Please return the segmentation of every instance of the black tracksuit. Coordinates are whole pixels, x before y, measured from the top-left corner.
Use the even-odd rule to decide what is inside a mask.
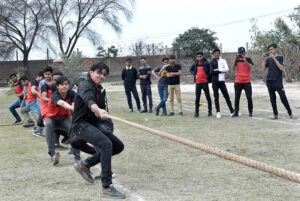
[[[111,161],[111,157],[116,149],[119,154],[123,150],[124,144],[115,136],[111,133],[102,128],[103,121],[97,117],[95,115],[91,110],[91,105],[96,104],[102,109],[106,108],[106,98],[105,91],[101,85],[97,86],[96,87],[94,82],[89,78],[81,84],[78,89],[77,94],[74,101],[73,126],[73,130],[74,134],[80,137],[85,141],[93,145],[96,151],[98,150],[100,151],[91,157],[87,158],[84,162],[88,167],[96,164],[101,160],[102,178],[102,184],[104,188],[107,188],[112,182]]]
[[[137,72],[136,68],[132,67],[127,69],[126,67],[124,68],[123,68],[121,76],[122,78],[125,90],[125,93],[127,97],[127,100],[129,109],[133,109],[132,103],[131,92],[136,102],[137,108],[139,111],[141,107],[140,105],[140,101],[136,87],[136,81],[138,78]]]
[[[265,63],[265,67],[269,69],[268,70],[266,82],[270,98],[271,106],[272,104],[273,114],[278,117],[278,113],[276,101],[276,94],[275,92],[277,91],[280,97],[281,101],[287,110],[288,114],[291,115],[293,114],[286,96],[284,88],[282,82],[282,72],[278,67],[273,58],[269,57],[268,56]],[[277,56],[276,59],[282,66],[283,64],[283,57],[281,56]]]

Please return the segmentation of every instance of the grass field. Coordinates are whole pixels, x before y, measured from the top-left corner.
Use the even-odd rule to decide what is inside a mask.
[[[127,194],[127,200],[146,201],[184,200],[223,201],[300,201],[300,185],[274,176],[200,151],[115,122],[115,134],[125,143],[125,150],[120,154],[113,157],[113,171],[117,176],[113,181],[118,189]],[[222,96],[220,96],[221,111],[223,115],[221,119],[207,117],[207,105],[203,94],[200,101],[205,104],[200,109],[200,118],[193,119],[194,103],[194,86],[182,86],[182,90],[184,117],[157,117],[153,114],[127,113],[127,104],[125,94],[122,87],[107,85],[110,114],[181,137],[216,147],[224,150],[229,149],[233,153],[254,159],[281,168],[300,173],[300,110],[294,107],[300,105],[299,83],[285,85],[287,95],[294,114],[299,118],[291,121],[278,97],[279,121],[268,120],[272,113],[266,86],[261,83],[253,84],[254,118],[248,118],[247,103],[243,92],[241,100],[241,117],[232,119]],[[6,201],[11,200],[103,200],[99,197],[100,183],[88,184],[75,171],[73,167],[73,158],[66,151],[62,152],[60,164],[56,167],[52,166],[47,150],[45,139],[32,136],[31,128],[25,129],[21,126],[0,126],[0,200]],[[15,100],[14,96],[0,95],[0,124],[10,124],[13,119],[7,108],[10,103]],[[158,103],[157,89],[154,85],[152,89],[155,104]],[[231,100],[234,101],[233,85],[228,83]],[[99,174],[99,166],[92,169],[95,175]],[[82,158],[88,157],[82,153]]]

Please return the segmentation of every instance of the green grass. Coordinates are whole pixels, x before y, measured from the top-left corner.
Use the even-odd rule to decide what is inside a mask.
[[[203,152],[127,126],[115,121],[115,134],[125,143],[125,150],[120,154],[113,157],[113,171],[118,175],[114,182],[117,186],[121,185],[145,200],[202,200],[209,201],[218,200],[227,201],[244,200],[248,201],[273,200],[292,201],[300,200],[300,185],[274,176]],[[109,107],[111,114],[140,124],[178,136],[225,150],[229,148],[233,153],[254,159],[275,166],[300,173],[300,153],[299,120],[289,120],[280,102],[278,104],[281,114],[278,123],[267,120],[271,113],[263,110],[271,110],[267,94],[256,94],[254,89],[254,115],[263,119],[248,119],[244,94],[241,100],[242,116],[235,119],[230,118],[222,96],[220,98],[223,117],[219,119],[207,117],[206,105],[200,108],[200,119],[193,119],[193,111],[194,93],[190,92],[183,93],[184,109],[184,117],[157,117],[153,114],[127,113],[127,104],[124,91],[108,92]],[[12,126],[10,127],[0,127],[0,183],[1,189],[0,194],[1,200],[101,200],[98,196],[100,185],[99,181],[92,185],[85,182],[74,170],[72,157],[63,151],[59,167],[53,167],[47,154],[47,147],[44,139],[31,136],[31,129],[25,129],[21,126]],[[14,121],[7,109],[8,105],[15,100],[14,96],[0,96],[1,123]],[[300,101],[298,97],[290,100],[291,105],[295,107]],[[127,192],[128,200],[138,200],[135,196]],[[157,92],[153,89],[154,101],[157,105]],[[300,116],[299,110],[294,110],[295,116]],[[98,166],[92,172],[99,174]],[[202,95],[201,102],[207,103]],[[88,156],[83,154],[83,158]]]

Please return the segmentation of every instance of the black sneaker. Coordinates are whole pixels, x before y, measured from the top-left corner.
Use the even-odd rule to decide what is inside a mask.
[[[167,116],[167,113],[162,113],[161,116]]]
[[[66,147],[62,146],[59,144],[55,144],[55,149],[63,151],[68,150],[70,150]]]
[[[252,118],[253,117],[253,113],[249,113],[249,117]]]
[[[124,199],[126,198],[125,194],[124,194],[120,192],[111,184],[108,188],[102,188],[102,192],[101,190],[100,195],[102,197],[106,197],[118,199]]]
[[[208,113],[208,117],[212,117],[212,112],[210,110]]]
[[[199,117],[199,113],[195,113],[194,116],[194,118],[198,118]]]
[[[151,110],[150,108],[149,113],[153,113],[152,108]]]
[[[147,113],[148,111],[144,109],[145,110],[143,110],[139,113]]]
[[[183,117],[183,115],[184,117],[183,112],[179,112],[179,116]]]
[[[159,109],[155,107],[155,112],[156,116],[159,116]]]
[[[171,117],[169,116],[174,116],[174,112],[170,112],[168,116]]]
[[[276,115],[275,115],[270,119],[273,120],[278,120],[278,116]]]
[[[237,117],[239,117],[239,114],[235,112],[235,114],[234,112],[231,116],[232,118]]]
[[[83,162],[84,161],[80,161],[74,164],[75,171],[76,170],[84,179],[90,183],[94,183],[94,178],[93,180],[92,171],[91,173],[90,168],[86,167]]]
[[[16,120],[12,123],[15,124],[19,124],[23,121],[20,119],[18,120]]]
[[[51,157],[52,163],[53,161],[53,166],[56,166],[59,162],[60,157],[60,153],[58,152],[57,152]]]
[[[35,126],[35,123],[33,122],[28,122],[22,126],[26,128]]]

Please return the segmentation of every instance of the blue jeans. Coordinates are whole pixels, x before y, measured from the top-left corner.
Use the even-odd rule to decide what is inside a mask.
[[[30,110],[32,110],[36,115],[37,113],[37,117],[41,114],[40,108],[40,104],[39,106],[38,102],[34,101],[32,101],[28,103],[27,102],[26,107]],[[42,131],[43,128],[39,126],[38,127],[37,125],[36,130],[38,130]],[[37,123],[37,118],[36,120]]]
[[[24,105],[26,105],[24,100],[22,99],[23,100],[18,99],[9,106],[9,110],[13,115],[16,119],[17,121],[21,121],[21,118],[18,114],[16,110],[16,109],[21,107],[22,108],[26,106]]]
[[[158,90],[161,101],[160,102],[157,106],[158,111],[161,107],[163,109],[163,113],[167,113],[166,106],[166,104],[165,104],[168,98],[168,86],[158,86]]]

